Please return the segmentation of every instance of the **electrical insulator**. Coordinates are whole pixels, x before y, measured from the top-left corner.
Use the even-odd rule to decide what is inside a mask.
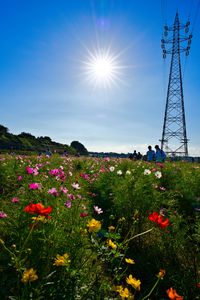
[[[192,44],[191,43],[191,39],[188,40],[188,45]]]
[[[165,25],[164,28],[165,32],[166,31],[168,30],[168,26]]]
[[[189,29],[186,25],[185,29],[185,33],[188,33]]]
[[[165,45],[163,44],[161,44],[161,48],[164,49],[165,49]]]
[[[166,54],[163,54],[163,59],[167,58],[166,57]]]
[[[186,56],[190,55],[189,54],[189,50],[186,51]]]

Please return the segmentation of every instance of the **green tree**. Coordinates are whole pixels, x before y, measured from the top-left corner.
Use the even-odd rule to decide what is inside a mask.
[[[88,155],[88,152],[84,145],[82,144],[78,141],[72,141],[70,146],[75,149],[78,153],[84,155]]]

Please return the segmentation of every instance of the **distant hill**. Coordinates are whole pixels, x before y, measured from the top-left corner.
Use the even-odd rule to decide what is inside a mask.
[[[82,144],[77,141],[72,142],[70,146],[66,144],[63,144],[52,141],[50,137],[46,136],[36,137],[33,135],[29,133],[23,132],[18,135],[13,135],[15,134],[10,133],[8,128],[2,125],[0,125],[0,151],[7,152],[14,152],[12,151],[19,152],[35,152],[40,153],[44,152],[48,149],[52,152],[56,151],[56,152],[60,153],[77,154],[82,154],[87,155],[87,150]],[[83,151],[84,153],[81,152]]]

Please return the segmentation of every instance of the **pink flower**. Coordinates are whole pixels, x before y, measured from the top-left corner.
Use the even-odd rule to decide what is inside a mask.
[[[68,208],[71,208],[71,201],[66,201],[64,205]]]
[[[52,187],[54,188],[52,188],[48,190],[48,194],[55,195],[53,196],[58,196],[59,194],[57,190],[55,189],[57,188]]]
[[[67,194],[67,197],[72,200],[75,200],[76,199],[74,195],[72,194]]]
[[[22,180],[22,176],[20,174],[17,179],[18,181]]]
[[[19,202],[19,198],[15,197],[13,197],[11,201],[13,203],[18,203]]]
[[[78,183],[73,183],[71,186],[75,189],[80,189],[80,187]]]
[[[35,190],[40,189],[41,188],[41,184],[39,183],[30,183],[29,186],[30,189]]]
[[[67,194],[68,190],[66,187],[62,187],[61,185],[60,190],[61,191],[65,194]]]
[[[0,219],[6,218],[7,216],[7,214],[2,211],[0,211]]]

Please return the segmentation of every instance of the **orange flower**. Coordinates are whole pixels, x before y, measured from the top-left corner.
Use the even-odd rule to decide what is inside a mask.
[[[24,211],[30,214],[35,214],[43,216],[50,218],[48,215],[52,211],[52,207],[50,206],[49,206],[45,208],[43,204],[39,203],[33,204],[35,203],[30,203],[29,205],[24,208]]]
[[[164,269],[160,269],[160,270],[157,276],[162,279],[163,279],[163,278],[165,275],[166,271]]]
[[[167,290],[167,294],[169,298],[169,299],[176,300],[182,300],[185,299],[181,296],[177,294],[176,290],[171,287]]]

